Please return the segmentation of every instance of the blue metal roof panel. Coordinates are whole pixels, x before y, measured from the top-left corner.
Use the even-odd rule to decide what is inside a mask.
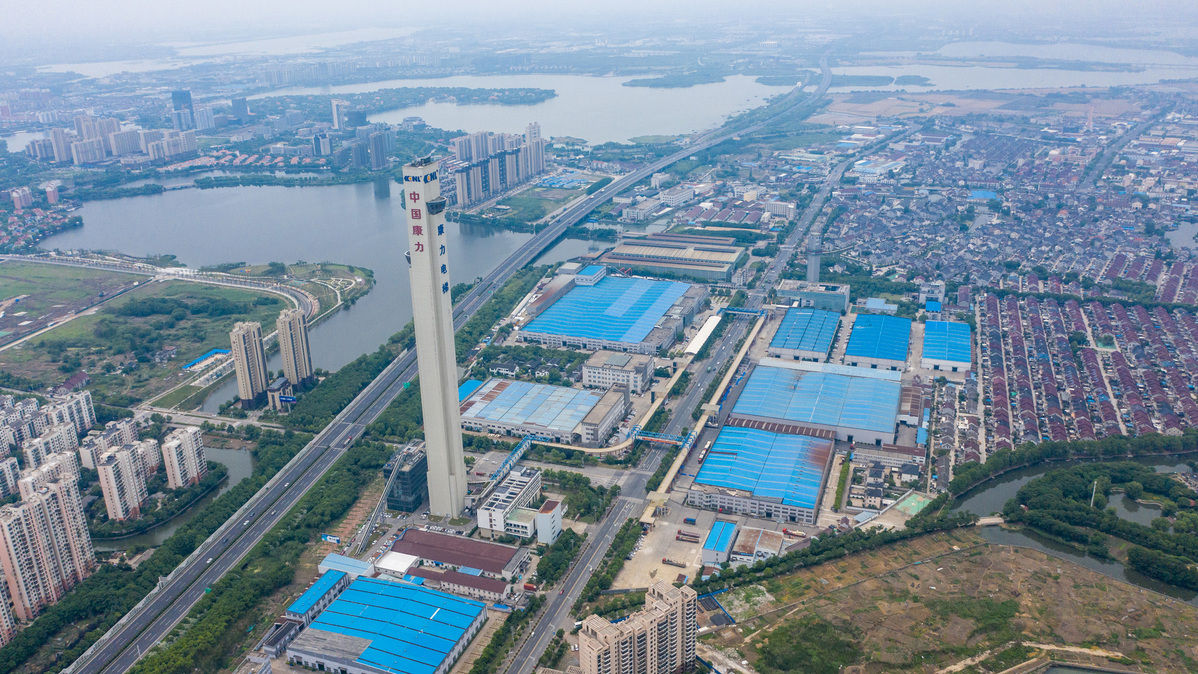
[[[717,520],[714,524],[707,537],[703,546],[704,549],[722,552],[726,552],[730,549],[736,529],[735,523]]]
[[[942,321],[926,321],[922,353],[923,358],[965,363],[971,363],[971,327],[967,324],[958,322]]]
[[[594,285],[574,287],[529,323],[523,330],[532,333],[539,333],[631,343],[641,342],[677,300],[691,287],[686,283],[639,278],[606,276]]]
[[[908,318],[871,314],[858,314],[854,322],[846,350],[846,356],[906,361],[909,345],[911,322]]]
[[[370,564],[364,561],[334,553],[330,553],[324,557],[321,563],[322,566],[330,567],[349,572],[364,574],[368,572],[370,568]]]
[[[533,425],[565,433],[571,432],[601,398],[601,394],[588,390],[502,379],[491,379],[471,394],[463,408],[462,415],[463,419],[476,419],[520,426]]]
[[[370,644],[357,661],[392,673],[423,674],[435,671],[485,608],[485,604],[409,584],[358,578],[311,624],[313,628],[369,640]]]
[[[830,350],[840,318],[839,313],[809,308],[790,308],[786,313],[771,343],[771,347],[821,352],[826,354]]]
[[[288,607],[287,611],[299,614],[305,614],[331,589],[347,575],[344,571],[329,569]]]
[[[722,428],[694,482],[752,492],[756,497],[774,499],[795,507],[814,508],[818,500],[825,467],[832,450],[832,441],[808,436],[782,434],[758,429],[731,426]],[[709,543],[716,532],[714,527],[708,538]]]
[[[797,423],[809,423],[832,427],[845,427],[880,432],[893,431],[901,397],[901,382],[865,376],[853,376],[836,372],[807,371],[773,366],[762,363],[753,370],[733,409],[734,414],[779,419]]]

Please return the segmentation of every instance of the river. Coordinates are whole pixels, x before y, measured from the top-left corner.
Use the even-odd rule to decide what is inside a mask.
[[[1119,580],[1155,591],[1194,605],[1198,607],[1198,593],[1162,583],[1127,568],[1119,561],[1098,559],[1029,531],[989,526],[979,528],[979,533],[992,544],[1015,545],[1033,548]],[[1001,511],[1004,505],[1025,484],[1051,470],[1061,467],[1065,464],[1054,463],[1014,471],[961,499],[954,509],[985,515]],[[1115,508],[1120,517],[1146,525],[1159,515],[1159,510],[1130,501],[1120,494],[1111,496],[1109,505]],[[1153,466],[1157,472],[1190,472],[1190,467],[1178,457],[1150,457],[1136,460]]]
[[[242,261],[253,264],[274,261],[329,261],[365,267],[374,270],[376,285],[365,297],[311,329],[310,336],[313,365],[333,372],[361,354],[375,349],[411,319],[409,282],[403,255],[406,245],[399,189],[377,191],[373,183],[314,187],[240,187],[211,190],[194,189],[86,203],[78,212],[86,225],[46,239],[43,248],[113,250],[136,256],[171,253],[191,267]],[[530,238],[531,234],[449,223],[451,273],[456,282],[467,282],[488,272]],[[597,248],[593,243],[566,240],[553,247],[540,262],[560,261]],[[212,411],[235,395],[236,385],[231,377],[209,397],[202,409]],[[267,364],[272,369],[282,368],[277,353]]]
[[[226,480],[215,490],[206,495],[193,506],[169,522],[146,533],[123,539],[110,541],[98,540],[94,541],[94,548],[100,552],[128,549],[139,544],[152,547],[159,545],[172,535],[175,531],[202,510],[209,503],[252,473],[253,467],[253,458],[249,451],[244,450],[204,448],[207,459],[221,463],[229,469]]]

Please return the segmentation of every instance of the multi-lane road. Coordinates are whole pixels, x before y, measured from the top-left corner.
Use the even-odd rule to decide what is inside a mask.
[[[664,458],[665,450],[654,444],[641,465],[627,472],[621,481],[621,495],[599,523],[557,592],[550,591],[545,609],[510,663],[507,674],[529,674],[535,669],[539,654],[544,652],[557,629],[572,625],[570,611],[592,573],[607,552],[617,531],[629,517],[639,517],[647,505],[645,487],[648,479]],[[673,435],[685,435],[691,422],[691,413],[716,378],[720,376],[723,366],[735,352],[737,344],[750,325],[749,317],[730,314],[728,320],[732,321],[709,356],[708,367],[698,368],[682,397],[672,407],[674,413],[663,432]],[[754,291],[749,295],[747,307],[756,310],[763,305],[766,293],[775,283],[833,187],[848,164],[844,163],[825,183],[764,272]],[[806,115],[815,109],[830,84],[831,74],[826,60],[821,60],[822,78],[814,93],[781,114]],[[743,134],[757,130],[773,120],[776,116],[737,132]],[[686,154],[693,154],[696,150],[693,146]]]
[[[195,605],[210,586],[231,570],[312,486],[383,411],[416,374],[415,352],[410,350],[401,354],[290,462],[147,597],[69,668],[70,672],[115,674],[129,670],[149,647],[159,642]],[[663,168],[738,135],[755,131],[782,115],[804,116],[815,109],[830,83],[830,70],[823,60],[821,81],[813,96],[802,98],[795,92],[789,95],[793,103],[768,118],[736,131],[719,129],[698,134],[686,148],[629,173],[564,211],[472,288],[455,307],[455,327],[460,328],[513,274],[531,262],[573,226],[612,197]],[[621,497],[594,533],[582,561],[571,572],[566,580],[571,592],[554,596],[546,615],[554,615],[554,625],[573,600],[565,601],[569,595],[578,596],[586,566],[594,564],[606,551],[620,523],[640,506],[644,485],[661,458],[661,449],[650,452],[645,468],[633,471],[624,489],[638,497]],[[684,402],[692,402],[707,388],[696,380]],[[710,381],[710,375],[696,379]],[[682,421],[670,424],[676,429]]]

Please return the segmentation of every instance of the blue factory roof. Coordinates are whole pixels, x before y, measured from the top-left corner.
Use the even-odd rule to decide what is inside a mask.
[[[679,298],[690,288],[690,284],[641,278],[606,276],[594,285],[574,287],[523,328],[529,332],[633,343],[641,342]]]
[[[703,545],[703,549],[722,552],[726,552],[730,549],[736,529],[735,523],[720,520],[716,520]]]
[[[942,306],[941,302],[933,300],[928,300],[925,304],[925,310],[929,312],[938,312],[942,311]]]
[[[365,639],[371,642],[358,658],[356,662],[390,672],[412,674],[432,673],[442,664],[470,626],[485,609],[484,603],[408,584],[364,578],[358,578],[320,614],[309,628]]]
[[[588,265],[579,272],[579,275],[584,276],[593,276],[597,274],[605,271],[605,267],[602,265]]]
[[[846,350],[846,356],[902,361],[906,361],[910,338],[911,322],[908,318],[870,314],[858,314],[855,320]]]
[[[322,561],[320,565],[332,569],[336,569],[358,575],[368,574],[370,571],[370,563],[334,553],[329,553]]]
[[[759,497],[779,500],[784,504],[805,508],[816,508],[825,468],[832,451],[833,441],[806,436],[782,434],[758,429],[728,426],[721,430],[695,479],[697,483],[748,491]]]
[[[838,366],[827,366],[810,369],[784,366],[778,361],[763,360],[753,371],[733,409],[734,414],[782,420],[794,423],[805,423],[882,432],[893,432],[901,395],[901,383],[895,379],[879,376],[876,370]]]
[[[571,432],[601,398],[601,393],[544,384],[538,384],[502,379],[490,379],[467,398],[461,408],[462,419],[475,419],[519,426],[535,426],[567,433]]]
[[[291,604],[286,610],[301,615],[306,613],[330,590],[347,575],[344,571],[331,569],[326,572]]]
[[[775,348],[793,349],[826,353],[830,350],[836,331],[840,316],[837,312],[808,308],[790,308],[786,313],[770,345]]]
[[[971,363],[971,329],[969,325],[964,323],[944,321],[926,321],[922,357],[924,358],[966,363]]]
[[[469,379],[464,382],[459,386],[458,391],[459,402],[464,400],[471,394],[484,384],[483,380]]]

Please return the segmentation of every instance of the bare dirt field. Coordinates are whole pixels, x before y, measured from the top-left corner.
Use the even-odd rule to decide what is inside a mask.
[[[1143,672],[1198,671],[1198,608],[1121,582],[1033,550],[985,544],[973,531],[928,536],[873,552],[860,554],[716,596],[738,624],[704,632],[703,648],[738,654],[757,673],[787,671],[787,663],[806,662],[805,671],[885,672],[898,671],[936,672],[960,663],[959,671],[998,672],[1035,657]]]

